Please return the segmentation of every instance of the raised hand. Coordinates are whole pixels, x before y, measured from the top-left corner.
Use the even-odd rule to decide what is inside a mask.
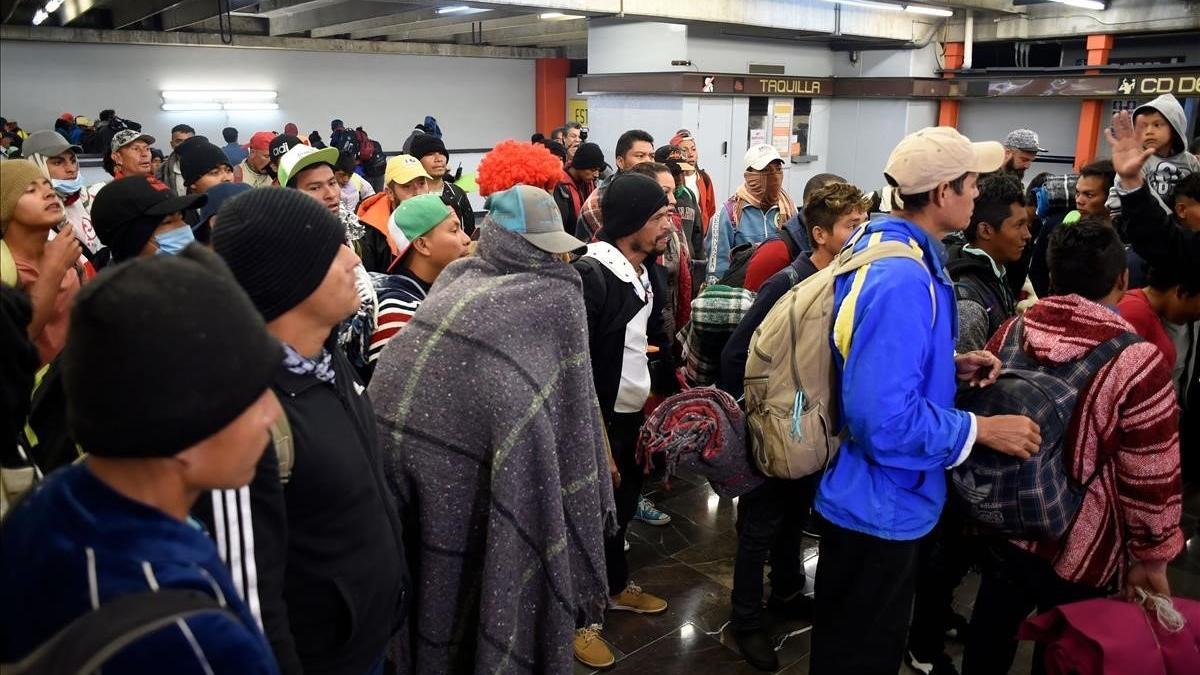
[[[74,234],[72,225],[68,223],[59,231],[54,239],[47,243],[44,251],[42,264],[45,276],[55,276],[59,279],[77,263],[82,251],[81,244]],[[57,280],[54,285],[57,287]]]
[[[1154,148],[1144,149],[1135,132],[1130,111],[1124,110],[1113,115],[1111,127],[1105,130],[1105,135],[1112,149],[1112,162],[1124,188],[1132,188],[1140,187],[1143,181],[1141,171],[1146,160],[1154,154]]]

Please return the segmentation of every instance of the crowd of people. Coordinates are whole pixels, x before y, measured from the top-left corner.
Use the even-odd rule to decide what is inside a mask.
[[[4,520],[0,596],[5,606],[0,661],[66,658],[83,621],[113,643],[135,609],[160,622],[109,656],[104,672],[315,673],[570,672],[573,660],[604,669],[616,661],[603,629],[608,612],[663,613],[671,600],[642,589],[629,569],[627,531],[634,518],[659,526],[671,519],[642,494],[652,479],[690,462],[722,497],[738,497],[737,546],[729,627],[742,656],[757,669],[778,670],[771,620],[812,621],[811,673],[895,674],[903,662],[925,675],[958,673],[945,648],[948,635],[965,643],[964,675],[1008,673],[1027,616],[1086,598],[1171,596],[1165,567],[1182,549],[1182,482],[1197,472],[1197,323],[1200,319],[1200,159],[1186,147],[1184,109],[1168,94],[1112,118],[1110,155],[1073,174],[1025,176],[1042,149],[1036,132],[1018,128],[1001,141],[973,142],[950,127],[923,128],[898,142],[875,187],[820,173],[794,199],[786,187],[789,164],[771,144],[749,147],[734,194],[717,194],[689,129],[676,130],[662,146],[644,129],[622,133],[610,157],[574,122],[526,142],[502,141],[479,162],[477,184],[487,208],[478,224],[435,119],[428,116],[390,158],[363,130],[333,119],[328,144],[316,133],[223,130],[219,146],[183,123],[172,128],[167,155],[138,124],[105,110],[97,123],[65,112],[50,129],[28,133],[6,120],[0,175],[0,313]],[[951,598],[971,568],[982,575],[971,618],[955,615]],[[671,404],[699,400],[716,416],[660,427]],[[98,153],[112,179],[89,186],[80,177],[79,154]],[[801,536],[820,538],[816,579],[805,578]]]

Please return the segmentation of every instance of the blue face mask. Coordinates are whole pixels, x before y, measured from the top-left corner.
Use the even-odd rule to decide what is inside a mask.
[[[80,192],[85,186],[82,176],[78,176],[74,179],[70,180],[60,179],[51,179],[52,186],[56,193],[61,196],[66,197]]]
[[[180,227],[154,236],[155,241],[158,247],[156,255],[176,255],[196,240],[190,227],[185,224]]]

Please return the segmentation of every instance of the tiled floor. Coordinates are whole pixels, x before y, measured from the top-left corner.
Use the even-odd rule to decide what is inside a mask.
[[[657,489],[649,495],[659,508],[673,516],[670,524],[656,528],[637,521],[631,525],[629,558],[633,580],[650,592],[667,599],[671,607],[656,617],[610,611],[602,635],[613,646],[618,662],[608,673],[639,675],[668,675],[749,674],[758,672],[741,659],[731,637],[724,628],[729,616],[733,566],[737,543],[734,528],[736,502],[718,498],[701,478],[685,474],[675,478],[670,490]],[[1200,515],[1200,489],[1191,489],[1185,499],[1184,527],[1189,539],[1187,551],[1170,566],[1170,578],[1174,594],[1200,599],[1200,536],[1195,536]],[[772,632],[777,641],[781,675],[807,675],[811,627],[802,621],[776,624]],[[968,617],[979,578],[972,574],[958,591],[959,612]],[[1029,643],[1023,643],[1011,675],[1028,674],[1031,651]],[[809,577],[815,568],[816,541],[805,541],[805,555]],[[948,640],[948,652],[961,664],[961,646]],[[574,675],[585,675],[590,670],[577,663]],[[902,666],[899,675],[911,675],[915,672]]]

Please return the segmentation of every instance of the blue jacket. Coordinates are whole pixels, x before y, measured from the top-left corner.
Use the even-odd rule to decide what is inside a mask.
[[[117,494],[81,464],[59,470],[14,508],[0,533],[2,567],[0,579],[0,660],[11,661],[25,656],[73,620],[117,596],[160,588],[193,589],[208,593],[226,604],[241,620],[210,614],[186,619],[187,634],[178,622],[141,638],[107,662],[103,673],[197,675],[204,673],[266,675],[280,672],[266,640],[238,593],[210,538],[199,528]]]
[[[730,251],[740,245],[748,243],[761,243],[777,233],[776,222],[779,207],[773,205],[765,212],[747,203],[741,213],[736,229],[729,214],[736,209],[736,197],[721,206],[718,212],[718,224],[710,229],[709,257],[706,276],[707,283],[716,283],[726,272],[730,264]]]
[[[926,267],[904,258],[886,258],[835,280],[833,345],[835,366],[840,377],[841,415],[849,433],[821,482],[815,504],[822,516],[841,527],[888,540],[914,540],[929,532],[938,520],[946,495],[945,470],[964,460],[975,438],[975,417],[953,408],[956,386],[954,355],[957,323],[953,285],[944,269],[944,250],[917,226],[898,217],[884,216],[872,220],[856,251],[881,240],[907,242],[922,250]]]

